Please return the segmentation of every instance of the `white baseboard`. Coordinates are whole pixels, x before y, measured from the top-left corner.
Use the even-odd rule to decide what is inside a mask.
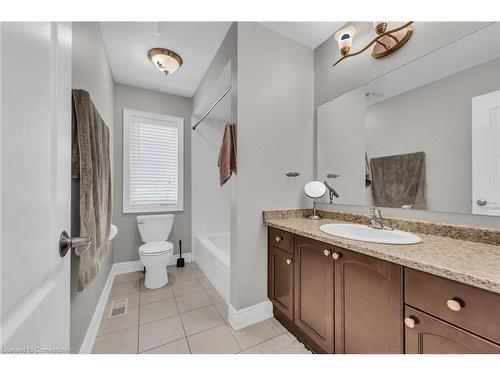
[[[116,275],[132,272],[140,271],[144,268],[139,259],[135,261],[123,262],[113,264],[110,271],[92,318],[81,346],[79,352],[81,354],[90,354],[94,345],[95,340],[97,336],[108,298]],[[186,263],[191,262],[191,253],[184,253],[183,257]],[[175,265],[178,257],[176,253],[171,259],[167,265]]]
[[[135,260],[137,261],[122,262],[113,264],[112,269],[114,271],[114,275],[113,276],[120,274],[128,273],[133,272],[142,271],[144,268],[140,260]]]
[[[105,307],[112,287],[115,274],[115,264],[113,264],[107,278],[97,305],[94,312],[93,316],[87,329],[87,331],[79,351],[80,354],[88,354],[92,353],[92,349],[94,345],[95,339],[99,330],[100,325],[102,317],[104,313]]]
[[[239,330],[249,326],[271,318],[273,317],[273,312],[272,303],[268,300],[262,302],[248,307],[243,309],[237,310],[229,303],[228,320],[234,330]]]

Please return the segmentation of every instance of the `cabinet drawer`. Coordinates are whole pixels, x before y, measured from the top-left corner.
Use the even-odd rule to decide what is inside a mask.
[[[436,276],[411,269],[405,267],[405,303],[479,335],[496,342],[500,344],[500,295]]]
[[[495,344],[431,316],[409,307],[405,307],[405,313],[406,319],[410,319],[414,325],[405,324],[405,353],[408,354],[500,354],[500,345]]]
[[[268,244],[279,248],[293,254],[293,234],[282,230],[271,227],[269,227],[268,238]]]

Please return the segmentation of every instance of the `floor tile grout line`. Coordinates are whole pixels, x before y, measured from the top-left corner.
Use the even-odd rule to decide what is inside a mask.
[[[241,346],[233,332],[232,326],[231,328],[229,321],[228,323],[227,321],[226,326],[228,326],[228,330],[229,330],[231,335],[236,343],[240,349],[241,350],[237,353],[241,353],[243,350],[242,346]]]
[[[138,327],[140,326],[138,325],[134,325],[129,327],[123,328],[121,328],[109,333],[102,335],[95,336],[97,337],[95,338],[101,337],[105,337],[119,332],[131,329]]]
[[[179,319],[181,323],[182,328],[184,333],[184,338],[186,341],[190,354],[192,354],[192,353],[187,336],[183,321],[182,322],[182,317],[180,313],[177,300],[174,294],[174,300],[176,304],[177,309],[179,312]]]
[[[169,342],[159,345],[143,351],[141,352],[136,353],[139,354],[144,354],[149,351],[152,350],[156,349],[162,346],[168,345],[182,340],[186,340],[187,343],[187,338],[185,337],[180,339],[179,339]],[[166,353],[166,355],[172,354],[176,354],[174,353]],[[188,348],[190,351],[189,346],[189,342],[188,344]],[[193,354],[191,352],[191,350],[189,354]],[[160,354],[162,353],[157,353]]]
[[[259,343],[253,345],[241,351],[243,352],[251,349],[255,347],[265,343],[274,339],[280,336],[286,334],[284,333],[280,333],[282,334],[277,334],[277,335],[272,337],[272,338],[267,339]]]
[[[139,353],[140,345],[140,328],[141,306],[141,297],[142,281],[142,277],[140,277],[139,280],[139,300],[138,315],[137,320],[138,318],[137,325],[137,338],[136,349],[136,353]]]
[[[253,347],[261,344],[271,340],[285,333],[278,333],[268,322],[268,320],[264,320],[263,322],[265,322],[271,329],[275,334],[274,336],[261,342],[251,346],[245,349],[242,348],[234,335],[231,328],[230,329],[231,333],[233,336],[235,340],[240,347],[242,352],[249,349]],[[230,325],[229,321],[227,324]]]

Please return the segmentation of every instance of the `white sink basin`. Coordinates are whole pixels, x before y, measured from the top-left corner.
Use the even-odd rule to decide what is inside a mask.
[[[413,234],[407,232],[396,230],[386,230],[371,228],[366,225],[356,224],[337,224],[334,223],[328,224],[321,225],[319,229],[323,232],[331,235],[348,239],[374,243],[391,244],[416,244],[422,242],[421,238]]]

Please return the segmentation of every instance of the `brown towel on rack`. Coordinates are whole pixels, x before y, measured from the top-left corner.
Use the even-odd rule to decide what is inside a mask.
[[[79,258],[78,292],[83,291],[95,276],[107,252],[108,241],[111,224],[111,211],[112,207],[110,161],[109,136],[109,130],[96,109],[87,90],[73,89],[72,95],[72,177],[79,180],[79,190],[80,200],[79,204],[80,226],[80,232],[72,235],[90,236],[92,241],[90,248]]]
[[[235,173],[237,169],[236,158],[236,143],[235,124],[226,124],[223,137],[222,144],[220,148],[219,156],[218,161],[220,184],[222,186],[228,181],[234,171]]]
[[[370,159],[372,178],[372,192],[375,206],[401,208],[405,205],[410,205],[416,209],[426,209],[426,179],[425,156],[424,152],[418,152],[409,154],[397,155],[375,158]]]

